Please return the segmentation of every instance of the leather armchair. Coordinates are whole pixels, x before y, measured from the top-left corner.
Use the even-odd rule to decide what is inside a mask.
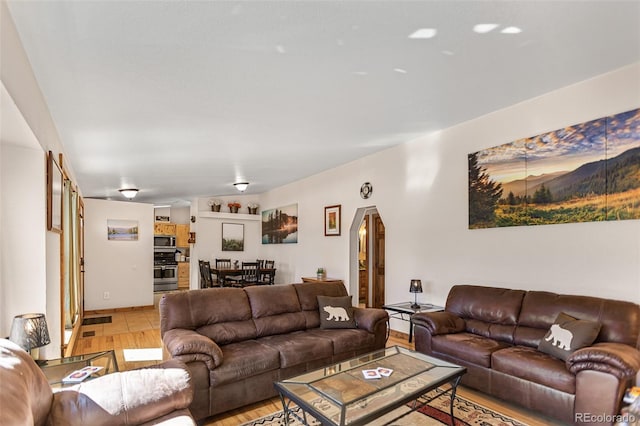
[[[173,360],[155,367],[110,374],[53,392],[44,374],[31,357],[21,348],[9,340],[0,339],[0,416],[2,424],[19,425],[130,425],[149,424],[196,425],[188,409],[193,397],[193,392],[190,375],[182,362]]]

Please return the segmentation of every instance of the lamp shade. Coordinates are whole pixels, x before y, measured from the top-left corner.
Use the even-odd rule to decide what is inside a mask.
[[[47,345],[51,342],[45,317],[43,313],[30,313],[16,316],[13,320],[9,339],[24,349],[28,351],[32,349]]]
[[[411,280],[410,289],[410,293],[422,293],[423,291],[421,280],[417,279],[413,279]]]

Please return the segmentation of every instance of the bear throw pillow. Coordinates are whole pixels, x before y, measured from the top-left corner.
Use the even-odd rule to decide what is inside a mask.
[[[578,349],[591,345],[598,336],[601,326],[599,322],[578,319],[564,313],[560,313],[548,331],[539,344],[538,350],[563,360],[566,360],[570,354]]]
[[[356,324],[351,300],[351,296],[332,297],[331,296],[317,296],[320,316],[320,328],[326,329],[341,328],[356,328]]]

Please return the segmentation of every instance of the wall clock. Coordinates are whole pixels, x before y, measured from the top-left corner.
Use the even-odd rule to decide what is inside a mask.
[[[360,194],[363,199],[368,199],[371,195],[373,190],[372,186],[369,182],[365,182],[361,187],[360,190]]]

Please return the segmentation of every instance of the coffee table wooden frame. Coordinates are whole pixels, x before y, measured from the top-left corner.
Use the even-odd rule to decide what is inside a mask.
[[[365,368],[367,363],[379,360],[398,353],[414,356],[419,359],[433,363],[437,367],[451,368],[450,372],[439,377],[425,385],[407,393],[406,396],[371,412],[354,421],[350,421],[349,425],[365,425],[396,409],[414,400],[413,406],[402,414],[390,420],[389,424],[417,410],[432,401],[450,392],[450,413],[452,426],[454,426],[455,418],[453,412],[453,404],[460,379],[466,372],[466,368],[400,347],[396,346],[376,351],[320,369],[327,371],[336,370],[338,366],[348,363],[356,363],[346,370],[339,370],[337,374],[353,370],[359,370]],[[285,420],[285,425],[289,425],[289,415],[293,416],[308,426],[307,413],[325,425],[329,426],[346,425],[346,405],[336,401],[332,401],[340,406],[340,424],[333,421],[306,401],[295,392],[288,388],[287,384],[306,384],[302,378],[312,373],[303,374],[274,384],[279,393],[283,408]],[[418,398],[435,389],[447,383],[451,384],[450,388],[438,391],[437,394],[418,404]],[[302,411],[302,418],[290,408],[293,403],[299,406]],[[373,395],[384,391],[389,388],[382,388],[371,394]],[[370,357],[369,361],[357,362]],[[321,397],[327,395],[317,394]],[[429,370],[423,370],[419,374]]]

